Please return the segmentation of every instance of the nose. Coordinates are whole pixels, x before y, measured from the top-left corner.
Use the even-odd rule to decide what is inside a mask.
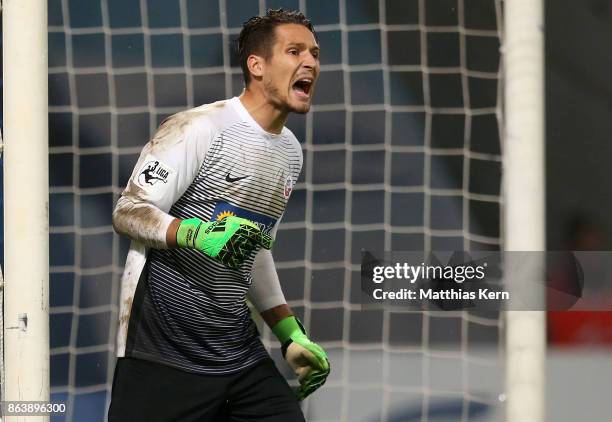
[[[318,67],[319,63],[318,59],[310,52],[308,52],[304,61],[303,64],[304,67],[310,70],[316,69]]]

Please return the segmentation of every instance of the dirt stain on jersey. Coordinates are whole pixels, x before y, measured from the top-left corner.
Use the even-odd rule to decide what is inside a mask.
[[[161,210],[154,208],[139,198],[137,193],[141,188],[130,182],[128,188],[120,198],[114,211],[112,220],[114,230],[119,234],[127,236],[147,246],[159,249],[166,249],[165,233],[160,234],[165,214]]]
[[[130,296],[124,300],[123,303],[123,309],[126,311],[122,313],[122,314],[120,318],[120,325],[124,326],[127,328],[129,321],[130,318],[133,301],[133,296]]]
[[[151,152],[161,148],[165,149],[179,142],[183,141],[188,130],[189,125],[198,119],[210,114],[215,109],[222,108],[226,106],[228,100],[224,100],[183,111],[170,116],[163,120],[153,137],[149,143]]]

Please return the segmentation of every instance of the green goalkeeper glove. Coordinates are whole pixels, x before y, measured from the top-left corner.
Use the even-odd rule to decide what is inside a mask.
[[[238,269],[249,255],[258,245],[270,250],[274,241],[270,236],[262,232],[257,225],[246,219],[234,216],[230,216],[225,218],[211,222],[205,222],[197,218],[184,219],[180,224],[176,236],[177,244],[181,247],[193,248],[233,269]]]
[[[330,365],[325,351],[317,344],[309,340],[302,324],[295,316],[290,316],[283,319],[274,326],[272,330],[282,344],[282,350],[284,358],[294,371],[298,378],[300,385],[297,391],[297,397],[300,401],[304,399],[324,384],[330,372]]]

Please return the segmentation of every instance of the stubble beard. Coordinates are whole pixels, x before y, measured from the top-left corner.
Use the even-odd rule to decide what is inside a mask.
[[[310,102],[309,102],[298,108],[291,105],[289,101],[289,96],[292,94],[288,94],[285,100],[281,100],[280,90],[269,81],[264,83],[264,90],[267,97],[273,105],[282,110],[298,114],[305,114],[309,112],[310,106]]]
[[[297,114],[305,114],[309,112],[310,106],[310,102],[304,104],[299,108],[292,107],[290,108],[291,112],[293,112]]]

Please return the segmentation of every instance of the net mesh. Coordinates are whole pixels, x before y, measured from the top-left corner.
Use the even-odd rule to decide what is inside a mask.
[[[61,420],[104,420],[112,380],[119,282],[129,243],[111,230],[112,206],[125,185],[142,146],[164,117],[187,108],[236,95],[242,90],[242,75],[231,46],[245,20],[270,8],[303,9],[314,22],[322,49],[320,78],[311,114],[291,117],[288,125],[302,142],[305,165],[278,234],[274,253],[287,301],[303,319],[312,337],[329,351],[333,371],[324,390],[303,404],[308,421],[475,420],[480,414],[493,421],[504,372],[499,358],[503,322],[496,313],[365,311],[360,308],[359,266],[361,250],[495,250],[500,248],[500,78],[501,2],[494,0],[283,0],[178,0],[49,0],[50,179],[51,259],[51,370],[53,398],[68,403],[68,413]],[[263,340],[277,360],[280,355],[268,329],[263,329]]]

